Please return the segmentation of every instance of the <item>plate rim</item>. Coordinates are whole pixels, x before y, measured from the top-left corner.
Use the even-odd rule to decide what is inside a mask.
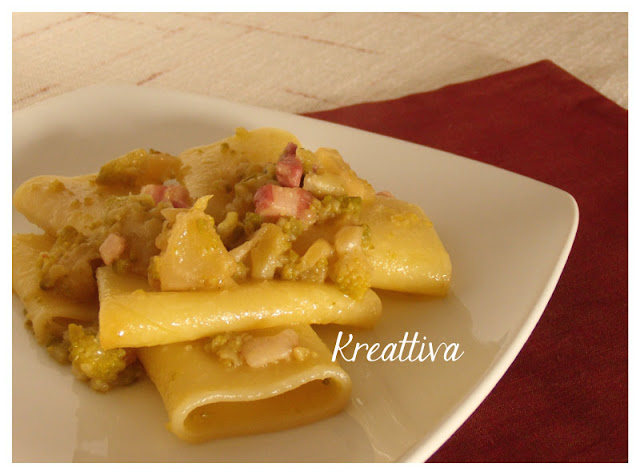
[[[573,246],[579,223],[579,207],[574,197],[567,192],[554,187],[563,193],[572,213],[571,227],[567,235],[559,257],[546,284],[533,305],[524,323],[514,337],[512,344],[501,351],[496,361],[490,367],[490,372],[483,378],[472,392],[471,396],[461,404],[443,424],[441,432],[447,433],[440,436],[437,430],[432,436],[427,436],[399,457],[399,462],[417,463],[428,460],[463,425],[485,400],[506,373],[520,353],[538,324],[559,281]],[[462,420],[459,424],[453,424],[452,419]],[[427,458],[423,458],[423,453],[428,453]]]

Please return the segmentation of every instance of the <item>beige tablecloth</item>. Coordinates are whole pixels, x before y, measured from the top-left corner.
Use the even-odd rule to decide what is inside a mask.
[[[366,101],[390,99],[514,68],[548,58],[626,109],[628,98],[628,15],[623,13],[13,13],[13,111],[18,110],[48,98],[92,84],[115,82],[188,91],[289,112],[317,111]]]

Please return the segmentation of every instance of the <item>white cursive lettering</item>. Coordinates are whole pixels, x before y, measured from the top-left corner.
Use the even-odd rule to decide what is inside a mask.
[[[443,362],[454,362],[460,359],[464,353],[460,348],[459,343],[448,343],[442,342],[434,347],[434,343],[429,341],[423,336],[421,342],[418,332],[414,332],[413,338],[409,340],[409,333],[405,332],[403,338],[397,342],[391,342],[385,345],[380,353],[381,344],[376,342],[372,344],[356,342],[351,356],[345,355],[354,339],[352,334],[348,333],[348,341],[342,344],[344,332],[339,330],[331,360],[335,362],[339,353],[343,360],[351,362],[355,361],[360,350],[366,351],[366,359],[371,362],[378,361],[424,362],[428,360],[434,363],[440,355]]]

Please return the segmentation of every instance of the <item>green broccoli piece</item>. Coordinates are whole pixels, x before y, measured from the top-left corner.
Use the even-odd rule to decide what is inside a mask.
[[[73,372],[78,379],[88,382],[91,388],[100,392],[105,392],[116,386],[126,385],[135,381],[141,375],[141,368],[136,365],[129,365],[127,351],[121,348],[106,350],[101,348],[96,331],[71,323],[68,327],[69,357]]]
[[[370,273],[368,264],[364,256],[358,254],[354,255],[344,256],[337,261],[332,267],[330,274],[331,279],[342,292],[358,301],[362,298],[370,287]]]
[[[328,195],[320,200],[314,201],[312,205],[316,213],[317,222],[322,222],[343,215],[357,215],[361,212],[362,206],[362,198],[355,196],[346,196],[336,197]]]

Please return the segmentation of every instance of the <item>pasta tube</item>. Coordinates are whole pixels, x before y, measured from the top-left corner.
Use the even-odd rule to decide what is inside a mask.
[[[144,347],[192,340],[226,331],[240,331],[299,323],[332,323],[365,327],[372,327],[381,316],[382,306],[379,297],[369,289],[361,300],[352,299],[332,285],[290,281],[260,281],[246,283],[222,290],[174,291],[151,291],[145,279],[132,275],[119,274],[107,267],[100,267],[97,272],[100,301],[100,342],[104,349],[120,347]]]
[[[218,223],[224,218],[223,208],[233,199],[233,185],[245,175],[253,167],[259,169],[270,163],[275,163],[288,142],[299,143],[296,137],[289,132],[277,128],[266,127],[248,131],[241,128],[237,129],[235,134],[211,144],[193,147],[182,152],[179,156],[183,164],[185,186],[193,199],[206,195],[212,195],[209,207],[209,211]]]
[[[299,341],[292,357],[257,368],[242,364],[231,367],[206,349],[207,339],[189,343],[177,343],[139,349],[138,354],[148,374],[161,395],[169,417],[168,429],[181,439],[195,443],[212,439],[282,430],[313,422],[330,416],[342,410],[349,400],[351,391],[351,381],[347,373],[331,360],[331,352],[308,325],[293,325],[285,328],[296,331]],[[246,333],[252,338],[273,335],[283,329],[279,328],[256,330]]]
[[[53,239],[47,235],[25,234],[12,236],[12,288],[24,305],[26,317],[32,324],[36,339],[41,344],[46,344],[51,336],[60,335],[70,322],[96,322],[98,317],[98,303],[81,303],[40,288],[40,268],[38,264],[41,253],[49,250],[53,243]]]
[[[30,179],[19,186],[14,195],[13,200],[14,207],[31,222],[43,229],[47,233],[55,236],[59,230],[66,226],[72,226],[82,233],[89,234],[96,225],[102,219],[108,200],[119,193],[112,189],[107,189],[96,184],[96,174],[74,177],[52,176],[38,176]]]
[[[448,292],[451,275],[451,261],[432,223],[426,216],[420,207],[397,199],[383,196],[376,196],[374,203],[364,205],[360,218],[370,229],[371,246],[364,251],[372,267],[370,286],[376,288],[404,292],[425,294],[435,296],[445,296]]]

